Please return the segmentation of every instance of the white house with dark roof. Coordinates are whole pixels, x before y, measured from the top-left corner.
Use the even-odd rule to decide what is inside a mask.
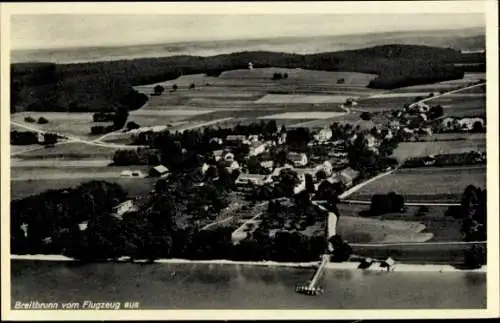
[[[120,220],[122,220],[125,213],[138,211],[138,207],[135,204],[133,200],[128,200],[126,201],[121,203],[112,208],[112,216]]]
[[[169,172],[168,168],[162,165],[160,165],[153,167],[150,171],[150,175],[156,177],[166,177]]]
[[[289,152],[287,158],[295,167],[303,167],[307,165],[308,161],[307,155],[304,153]]]

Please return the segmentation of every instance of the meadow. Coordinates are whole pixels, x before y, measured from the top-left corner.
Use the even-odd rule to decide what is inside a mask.
[[[62,143],[50,148],[41,148],[36,150],[30,151],[16,155],[16,158],[21,159],[40,159],[40,160],[53,158],[64,159],[111,159],[116,149],[102,146],[89,145],[76,142],[70,143]]]
[[[461,222],[451,217],[444,216],[449,206],[428,206],[428,211],[424,213],[419,213],[420,206],[407,206],[406,212],[402,213],[389,213],[379,216],[374,216],[367,218],[360,216],[363,212],[369,211],[369,205],[357,204],[338,204],[338,209],[342,219],[339,223],[339,229],[343,227],[352,229],[356,229],[356,234],[351,238],[356,239],[356,243],[370,243],[383,242],[372,239],[375,235],[385,237],[384,230],[387,227],[397,232],[387,238],[394,239],[398,237],[400,242],[415,242],[415,236],[424,239],[426,233],[433,235],[427,241],[462,241],[461,228]],[[404,224],[407,220],[412,225],[411,227]],[[344,218],[348,218],[348,222],[344,224]],[[349,234],[348,230],[344,231]]]
[[[473,166],[471,167],[431,167],[411,169],[401,169],[391,174],[370,183],[351,195],[348,199],[359,200],[370,200],[373,194],[386,194],[390,192],[395,192],[404,195],[407,202],[455,202],[459,201],[464,190],[468,185],[472,185],[486,189],[486,166]]]
[[[37,120],[41,117],[45,117],[49,122],[45,124],[31,123],[26,124],[30,127],[44,131],[57,133],[62,135],[77,136],[82,138],[91,139],[97,138],[99,135],[92,135],[90,132],[92,126],[99,125],[108,125],[112,123],[94,123],[92,119],[92,113],[85,113],[53,112],[23,112],[19,113],[11,114],[11,120],[16,122],[25,123],[24,118],[29,116]]]
[[[403,142],[399,143],[397,148],[394,151],[392,156],[397,158],[400,162],[412,157],[421,157],[431,155],[467,153],[471,151],[486,151],[486,138],[485,134],[476,134],[476,136],[462,136],[466,138],[461,139],[461,134],[439,134],[434,136],[436,140],[432,140],[432,138],[425,138],[430,140],[429,141],[419,142]],[[449,135],[448,138],[456,138],[456,140],[451,139],[447,140],[443,140],[444,137],[439,135]],[[441,138],[441,141],[436,139]]]

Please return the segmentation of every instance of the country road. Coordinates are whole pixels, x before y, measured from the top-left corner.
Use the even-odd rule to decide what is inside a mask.
[[[120,149],[130,149],[144,147],[146,146],[123,145],[110,143],[101,142],[101,140],[112,133],[108,134],[94,140],[87,140],[82,138],[60,133],[55,132],[41,129],[28,124],[14,121],[11,120],[11,124],[24,129],[39,133],[53,133],[67,139],[67,140],[60,142],[56,143],[56,145],[60,144],[69,143],[80,143],[88,145],[104,147]],[[43,146],[28,151],[32,151],[45,148]],[[11,155],[12,156],[23,153],[27,151],[21,151],[17,153]]]

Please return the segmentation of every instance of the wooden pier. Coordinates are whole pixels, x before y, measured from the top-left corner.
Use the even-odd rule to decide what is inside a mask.
[[[296,287],[296,292],[304,294],[313,296],[323,292],[323,289],[319,285],[319,281],[326,267],[329,262],[329,255],[326,254],[322,255],[322,259],[311,280],[305,283],[299,283]]]

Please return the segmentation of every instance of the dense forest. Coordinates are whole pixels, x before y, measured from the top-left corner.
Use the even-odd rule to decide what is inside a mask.
[[[247,68],[249,60],[253,62],[255,68],[273,67],[292,68],[332,71],[345,71],[371,73],[379,75],[368,86],[374,88],[390,89],[415,84],[421,84],[461,78],[464,72],[470,70],[485,71],[485,54],[466,54],[450,49],[410,45],[385,45],[365,49],[305,55],[259,51],[227,54],[208,57],[194,56],[181,56],[70,64],[34,63],[11,64],[11,112],[26,110],[54,111],[112,111],[119,108],[138,109],[147,101],[148,97],[133,90],[132,86],[174,79],[181,75],[203,73],[213,76],[217,76],[224,71]],[[468,65],[454,66],[459,63]]]

